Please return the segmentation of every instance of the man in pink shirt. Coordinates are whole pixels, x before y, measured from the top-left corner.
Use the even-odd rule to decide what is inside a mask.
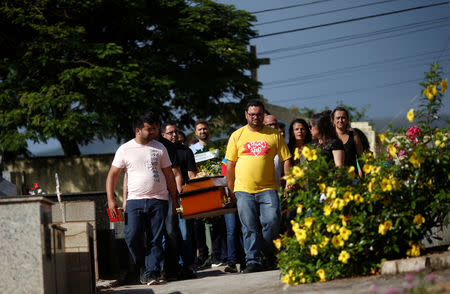
[[[118,205],[114,196],[114,192],[119,175],[125,168],[128,175],[127,193],[127,202],[125,214],[125,225],[124,230],[126,242],[134,261],[141,269],[140,281],[144,284],[151,285],[157,284],[160,273],[160,264],[163,257],[162,240],[165,221],[167,214],[169,193],[175,197],[178,193],[168,154],[164,145],[157,141],[159,133],[159,118],[154,114],[149,112],[136,120],[134,124],[135,132],[135,138],[120,146],[116,153],[106,181],[106,189],[109,209],[114,214]]]

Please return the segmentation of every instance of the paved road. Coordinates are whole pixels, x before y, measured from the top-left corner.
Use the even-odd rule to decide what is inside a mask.
[[[349,294],[382,293],[387,289],[391,287],[400,287],[405,284],[405,274],[395,275],[380,275],[336,280],[322,283],[318,283],[294,286],[287,286],[279,280],[280,272],[279,270],[247,274],[230,274],[222,272],[224,267],[204,270],[198,272],[198,279],[172,282],[160,285],[149,286],[141,285],[129,285],[101,290],[101,294],[160,294],[164,293],[179,294],[201,294],[205,293],[209,294],[256,293],[260,294],[285,293],[294,293],[315,294],[319,293],[342,294]],[[450,269],[432,272],[436,276],[437,286],[445,289],[445,293],[450,294]],[[374,286],[378,287],[378,291],[373,291]]]

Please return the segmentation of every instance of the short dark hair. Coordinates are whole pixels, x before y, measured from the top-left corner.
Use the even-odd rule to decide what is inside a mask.
[[[134,120],[133,125],[133,131],[134,133],[137,128],[141,129],[144,127],[144,123],[147,123],[151,125],[154,124],[160,124],[160,120],[158,116],[154,113],[151,111],[147,111],[146,113],[140,116]]]
[[[261,107],[263,111],[264,112],[265,112],[265,108],[263,103],[261,101],[257,100],[251,100],[253,101],[249,101],[246,106],[246,111],[248,112],[249,107]]]
[[[167,127],[168,126],[172,125],[176,127],[174,128],[177,128],[177,125],[173,122],[167,122],[163,124],[162,124],[160,129],[162,133],[165,133],[165,131]]]
[[[206,125],[209,129],[209,125],[207,121],[203,119],[200,119],[198,120],[194,123],[194,129],[198,126],[196,125],[202,124]]]

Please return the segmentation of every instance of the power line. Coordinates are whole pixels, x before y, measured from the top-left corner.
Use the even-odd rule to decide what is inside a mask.
[[[255,26],[259,26],[264,25],[271,24],[288,21],[292,20],[296,20],[309,17],[327,14],[349,10],[354,9],[366,7],[385,3],[389,2],[398,1],[396,0],[387,0],[383,1],[365,4],[349,7],[332,10],[321,12],[303,15],[295,17],[286,18],[272,21],[264,22],[255,24]]]
[[[395,86],[408,83],[417,82],[421,81],[420,77],[415,79],[409,80],[394,83],[378,85],[370,87],[361,88],[350,90],[336,92],[328,94],[323,94],[311,96],[304,97],[300,97],[285,99],[277,100],[276,103],[285,102],[296,101],[294,100],[300,101],[304,101],[316,99],[323,99],[330,96],[337,96],[362,91],[384,88]]]
[[[442,49],[434,51],[429,52],[425,52],[418,54],[397,58],[385,59],[380,61],[353,66],[346,67],[324,72],[313,74],[300,76],[292,78],[265,83],[263,85],[269,85],[287,83],[300,80],[304,80],[324,77],[324,76],[332,74],[336,74],[344,72],[348,72],[354,70],[369,67],[373,68],[373,67],[388,63],[392,64],[392,63],[396,62],[396,63],[405,61],[406,60],[412,59],[423,56],[428,56],[431,54],[442,54]]]
[[[293,5],[276,8],[262,10],[258,11],[250,12],[252,14],[256,14],[268,12],[274,11],[281,10],[298,7],[311,5],[320,3],[325,2],[332,1],[330,0],[317,0],[319,1],[315,1],[307,3]]]
[[[412,23],[380,30],[356,34],[352,34],[339,37],[314,42],[305,44],[288,47],[269,50],[258,52],[259,56],[288,51],[291,51],[319,46],[326,45],[338,42],[346,41],[361,38],[367,37],[380,34],[387,33],[404,30],[423,25],[429,25],[443,22],[448,21],[450,17],[444,17],[438,19]]]
[[[281,56],[279,57],[271,57],[271,60],[278,60],[295,57],[308,54],[317,53],[330,50],[335,49],[364,44],[383,39],[388,39],[409,34],[417,33],[437,28],[442,28],[442,26],[438,25],[439,26],[434,26],[404,33],[401,33],[383,37],[375,38],[367,40],[340,45],[326,48],[316,49],[312,51],[308,51],[295,54]],[[449,24],[447,24],[443,27],[449,26]]]
[[[254,37],[253,39],[261,38],[278,35],[295,32],[319,28],[334,25],[352,22],[373,18],[378,17],[396,14],[420,9],[434,7],[448,4],[448,1],[444,2],[420,6],[399,10],[383,13],[377,14],[356,18],[339,21],[328,23],[312,26],[289,30],[261,35]]]

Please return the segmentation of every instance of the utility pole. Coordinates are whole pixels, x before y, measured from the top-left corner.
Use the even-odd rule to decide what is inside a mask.
[[[256,68],[251,70],[251,78],[256,81],[258,81],[258,76],[257,72],[258,68]],[[257,59],[260,63],[262,65],[266,65],[270,64],[270,58],[259,58],[261,59]],[[257,52],[255,44],[250,46],[250,51],[252,55],[256,58],[257,58]]]

